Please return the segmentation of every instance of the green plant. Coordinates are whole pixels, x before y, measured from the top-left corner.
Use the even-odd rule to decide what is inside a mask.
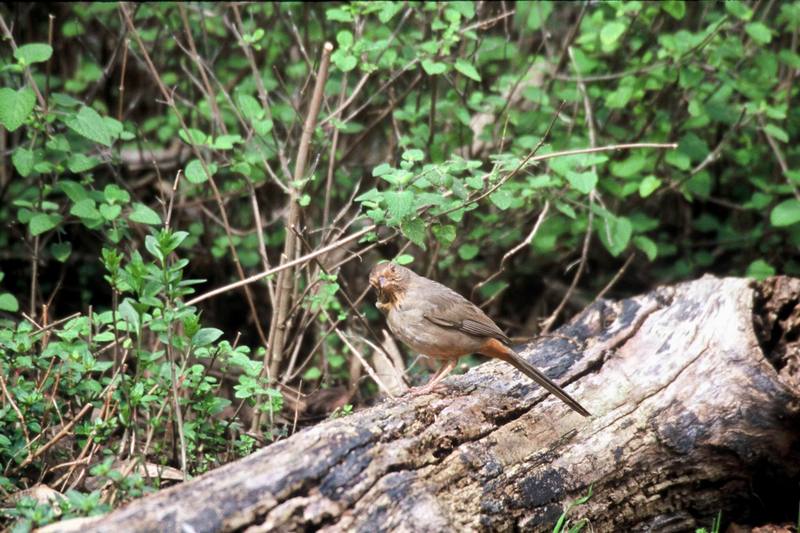
[[[553,533],[561,533],[565,531],[571,533],[579,533],[590,521],[586,518],[582,518],[573,524],[572,524],[568,518],[568,514],[575,508],[579,506],[584,505],[588,502],[592,495],[592,486],[590,485],[586,495],[579,498],[568,504],[566,508],[557,521],[553,529]]]
[[[720,510],[717,515],[712,522],[710,530],[708,530],[705,528],[698,528],[695,533],[719,533],[721,526],[721,516],[722,514]]]
[[[798,130],[796,34],[800,25],[800,2],[517,3],[512,11],[503,4],[464,2],[354,2],[339,4],[11,4],[0,7],[4,40],[0,57],[0,142],[5,158],[0,164],[0,374],[7,392],[0,403],[0,489],[12,494],[40,477],[62,492],[99,464],[56,467],[91,457],[179,468],[186,477],[201,473],[294,430],[283,415],[283,386],[306,394],[318,387],[354,387],[353,408],[377,393],[344,339],[379,334],[380,318],[363,289],[365,264],[389,257],[451,284],[499,316],[512,335],[547,330],[609,289],[624,293],[704,274],[764,276],[800,273],[794,252],[800,240]],[[134,471],[115,466],[110,492],[74,509],[100,509],[160,485],[159,479],[124,482]],[[334,43],[317,121],[303,134],[326,40]],[[207,296],[206,291],[260,272],[274,272],[249,286]],[[23,505],[29,525],[56,518],[43,508]],[[274,266],[312,253],[279,282]],[[294,166],[302,146],[308,149],[304,171],[295,176]],[[92,491],[78,483],[76,493],[91,500]],[[289,258],[282,256],[290,239],[298,244]]]
[[[338,407],[328,416],[332,419],[345,417],[353,413],[353,404],[345,404],[344,406]]]

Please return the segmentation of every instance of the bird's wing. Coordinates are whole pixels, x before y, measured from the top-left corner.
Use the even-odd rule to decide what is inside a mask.
[[[441,285],[436,287],[424,293],[428,304],[428,310],[423,313],[424,318],[436,325],[447,328],[453,328],[473,336],[495,338],[509,345],[509,339],[499,327],[478,307],[454,291]]]

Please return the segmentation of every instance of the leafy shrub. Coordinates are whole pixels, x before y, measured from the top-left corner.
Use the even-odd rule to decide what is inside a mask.
[[[799,273],[800,213],[797,98],[799,2],[649,3],[636,2],[595,4],[524,2],[515,4],[355,2],[335,5],[313,4],[19,4],[0,7],[5,38],[0,56],[0,142],[5,157],[0,168],[0,358],[3,399],[0,403],[0,488],[11,495],[41,480],[65,494],[58,505],[21,499],[9,515],[25,528],[69,516],[96,513],[159,486],[165,467],[190,477],[295,430],[302,391],[340,390],[337,417],[377,392],[375,385],[363,380],[345,329],[370,337],[381,321],[365,297],[365,268],[353,259],[393,257],[472,296],[515,333],[533,334],[542,318],[548,328],[612,286],[624,294],[708,272],[756,277]],[[190,304],[195,294],[276,266],[293,238],[292,260],[358,232],[366,232],[360,240],[303,262],[279,283],[275,277]],[[324,41],[336,43],[306,169],[297,178],[293,171]],[[627,143],[674,143],[678,147],[607,148]],[[287,319],[277,324],[276,300],[287,294]],[[287,213],[298,213],[297,224],[287,228]],[[269,340],[280,330],[280,349]]]

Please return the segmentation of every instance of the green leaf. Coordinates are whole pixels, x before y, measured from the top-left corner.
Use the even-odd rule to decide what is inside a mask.
[[[347,10],[340,7],[336,7],[325,10],[327,20],[335,21],[340,22],[352,22],[353,18],[352,14]]]
[[[272,131],[273,127],[273,121],[270,119],[265,119],[261,120],[253,120],[253,128],[256,133],[261,136],[266,136]]]
[[[342,30],[337,33],[336,38],[338,44],[340,48],[348,49],[353,45],[354,39],[352,32],[346,30]]]
[[[639,193],[642,198],[645,198],[649,196],[656,190],[659,188],[662,182],[661,180],[654,176],[651,175],[646,177],[640,182],[639,187]]]
[[[197,129],[192,128],[188,128],[187,130],[182,129],[178,132],[178,136],[186,143],[190,145],[201,145],[205,143],[207,139],[207,135],[203,132]]]
[[[750,37],[759,44],[768,44],[772,38],[771,29],[761,22],[752,22],[745,25],[745,30]]]
[[[483,188],[483,179],[479,176],[469,176],[464,180],[467,186],[473,189],[479,190]]]
[[[310,203],[311,202],[311,198],[309,194],[303,194],[298,200],[299,205],[302,207],[307,207]]]
[[[84,105],[77,114],[67,117],[65,122],[68,127],[80,135],[88,139],[108,147],[112,145],[112,136],[105,121],[95,110]]]
[[[217,169],[216,163],[207,163],[208,171],[212,174],[209,176],[199,160],[195,159],[188,163],[185,169],[185,175],[188,181],[195,184],[203,183],[216,173]]]
[[[235,144],[239,144],[243,142],[240,135],[221,135],[213,140],[212,148],[220,150],[226,150],[233,149]]]
[[[425,158],[425,153],[419,149],[410,149],[405,151],[404,151],[402,155],[402,159],[409,161],[421,161]]]
[[[393,169],[390,164],[386,163],[382,163],[373,168],[372,175],[374,177],[379,177],[383,175],[392,171]]]
[[[747,276],[760,281],[776,274],[775,268],[762,259],[757,259],[748,266],[746,273]]]
[[[94,199],[86,198],[74,204],[70,210],[70,214],[85,219],[96,219],[101,218],[101,214],[96,208]]]
[[[358,62],[357,58],[353,54],[349,53],[344,49],[340,49],[332,54],[331,58],[333,62],[337,67],[337,68],[343,72],[348,72],[352,70],[357,66]]]
[[[627,159],[612,162],[610,166],[610,170],[612,174],[618,177],[626,179],[639,175],[646,165],[647,163],[647,157],[641,153],[633,153]]]
[[[68,242],[55,243],[50,246],[50,251],[53,256],[57,261],[62,263],[66,261],[71,253],[72,248],[71,243],[67,241]]]
[[[510,192],[500,189],[489,196],[492,203],[501,210],[505,210],[509,208],[512,202],[513,198]]]
[[[52,47],[50,45],[43,43],[31,43],[19,47],[14,53],[14,58],[26,65],[48,61],[52,55],[53,51]]]
[[[150,225],[160,225],[162,222],[160,216],[152,209],[141,203],[135,203],[133,210],[129,216],[129,219],[135,222]]]
[[[437,62],[431,59],[424,59],[421,63],[423,69],[427,74],[431,76],[444,74],[447,70],[446,64],[441,62]]]
[[[406,254],[402,254],[394,259],[393,261],[397,264],[402,265],[406,265],[411,263],[414,261],[414,257],[412,255]]]
[[[100,160],[94,157],[88,157],[81,153],[73,153],[70,157],[67,163],[67,166],[72,173],[80,173],[88,171],[97,166],[100,162]]]
[[[252,168],[248,163],[244,162],[240,162],[234,164],[231,168],[232,171],[243,175],[248,177],[252,177]]]
[[[12,155],[12,162],[18,173],[23,177],[28,177],[33,169],[34,159],[34,154],[32,150],[29,150],[19,145],[14,151]]]
[[[388,191],[384,193],[384,198],[388,211],[395,222],[399,221],[414,212],[414,194],[410,191]]]
[[[459,257],[463,260],[468,261],[476,257],[480,250],[478,246],[470,243],[465,243],[460,246],[458,250]]]
[[[452,2],[447,5],[448,9],[452,9],[457,12],[467,20],[472,19],[475,15],[475,5],[471,2],[464,1],[458,2]]]
[[[665,156],[665,161],[671,165],[679,169],[684,171],[689,169],[691,165],[691,161],[688,155],[682,152],[675,150],[670,150]]]
[[[672,16],[675,20],[682,20],[685,15],[686,8],[684,0],[668,0],[660,3],[661,8]]]
[[[15,296],[10,293],[0,293],[0,310],[8,312],[17,312],[19,309],[19,305],[17,300]]]
[[[423,249],[427,248],[425,245],[426,231],[425,224],[421,218],[412,218],[402,222],[400,227],[401,231],[409,240]]]
[[[192,338],[192,344],[196,346],[205,346],[212,343],[222,336],[223,332],[222,330],[215,328],[201,328]]]
[[[99,206],[99,211],[102,216],[105,220],[110,221],[115,220],[121,213],[122,207],[119,205],[114,204],[114,205],[104,203]]]
[[[800,202],[796,199],[788,199],[775,206],[770,215],[770,221],[773,226],[780,227],[789,226],[798,222],[800,222]]]
[[[627,246],[631,239],[633,227],[629,219],[625,217],[617,217],[612,215],[608,215],[601,220],[597,229],[601,241],[613,257],[617,257]]]
[[[575,219],[577,215],[573,207],[563,202],[556,202],[555,205],[558,210],[570,218]]]
[[[140,326],[140,318],[139,314],[133,306],[129,298],[125,298],[119,306],[119,320],[123,321],[131,325],[134,331],[138,331]]]
[[[118,139],[123,132],[123,126],[121,122],[112,117],[108,116],[104,116],[103,121],[112,139],[113,140]]]
[[[89,197],[89,195],[85,188],[79,183],[69,180],[63,180],[58,182],[58,186],[73,203],[77,203],[82,200]]]
[[[771,137],[784,143],[789,143],[789,136],[786,131],[779,127],[773,124],[766,124],[763,129],[765,133]]]
[[[389,1],[382,2],[382,10],[378,13],[378,17],[381,23],[385,24],[394,17],[394,15],[403,9],[403,4],[399,2]]]
[[[248,94],[239,92],[236,96],[237,105],[244,117],[250,120],[261,119],[264,115],[264,111],[259,103],[255,98]]]
[[[30,232],[33,237],[41,234],[54,228],[62,221],[63,217],[57,214],[48,214],[40,213],[33,216],[28,223]]]
[[[107,202],[112,203],[118,203],[125,204],[130,201],[130,194],[125,190],[121,188],[115,184],[110,184],[105,187],[103,192],[105,198]]]
[[[473,80],[478,82],[482,81],[482,79],[476,68],[469,62],[460,58],[456,60],[455,67],[456,70],[461,73],[465,76]]]
[[[623,34],[626,28],[625,24],[619,21],[614,20],[609,22],[604,25],[600,32],[600,39],[604,49],[609,49],[615,45],[618,40]]]
[[[527,13],[526,24],[527,28],[531,30],[536,31],[540,29],[551,13],[555,4],[549,1],[538,1],[534,2],[527,2],[521,3],[518,8],[526,7],[530,10]]]
[[[578,172],[568,171],[566,175],[567,180],[573,188],[584,194],[589,194],[595,187],[598,181],[597,175],[594,171],[582,172]]]
[[[309,382],[307,381],[312,381],[316,380],[320,378],[322,374],[318,367],[310,367],[303,375],[303,380]]]
[[[435,237],[440,243],[446,247],[450,246],[456,238],[457,234],[455,226],[450,224],[445,225],[441,225],[437,224],[432,227],[432,231]]]
[[[162,251],[158,241],[155,236],[151,235],[147,235],[145,238],[145,247],[148,251],[152,255],[161,262],[163,263],[164,259],[164,255]]]
[[[20,127],[27,119],[33,110],[36,102],[36,98],[34,92],[30,89],[26,88],[22,88],[17,91],[7,88],[2,88],[0,91],[0,123],[9,131],[14,131]]]
[[[633,87],[626,85],[620,85],[617,89],[608,93],[605,98],[606,104],[609,108],[618,109],[625,107],[633,96]]]
[[[658,248],[656,244],[652,240],[647,237],[639,235],[633,238],[633,242],[635,246],[644,252],[650,261],[654,261],[657,257]]]
[[[726,9],[726,10],[738,18],[742,20],[747,21],[751,19],[753,14],[752,10],[744,1],[740,0],[727,0],[723,3]]]

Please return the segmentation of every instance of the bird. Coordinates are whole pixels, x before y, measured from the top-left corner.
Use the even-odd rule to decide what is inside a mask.
[[[430,392],[454,369],[460,357],[472,353],[478,353],[510,364],[583,416],[590,416],[589,412],[558,385],[516,353],[510,346],[510,339],[480,308],[455,291],[440,283],[417,274],[410,269],[392,262],[379,262],[372,269],[369,276],[369,283],[377,293],[376,307],[385,314],[388,327],[395,337],[415,351],[432,358],[442,360],[443,364],[427,384],[414,390],[414,395]]]

